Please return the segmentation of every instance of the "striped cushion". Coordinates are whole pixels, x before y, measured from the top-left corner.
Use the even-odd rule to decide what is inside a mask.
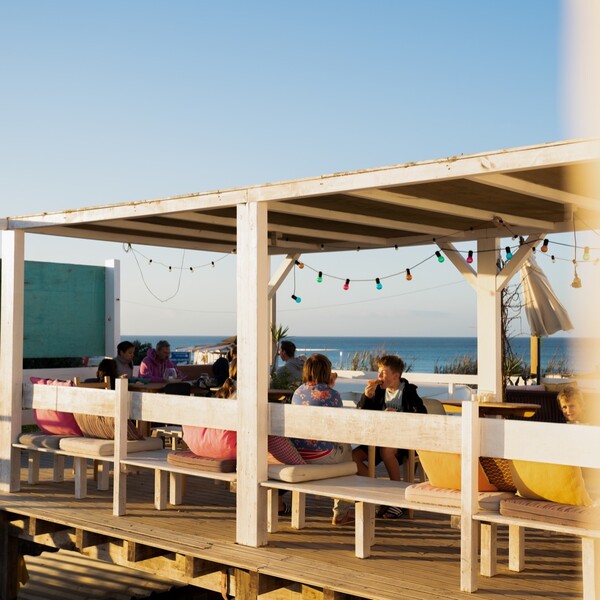
[[[114,455],[114,440],[79,437],[62,438],[59,445],[60,449],[71,454],[79,454],[84,456],[93,457],[111,456]],[[159,438],[145,438],[141,440],[133,440],[127,442],[127,454],[137,452],[162,449],[162,440]]]
[[[591,507],[577,506],[540,500],[532,500],[516,497],[504,500],[500,504],[500,513],[505,516],[521,518],[568,526],[584,526],[597,528],[600,518],[600,507]]]
[[[74,415],[77,423],[82,432],[84,437],[113,440],[114,438],[114,418],[97,415],[92,415],[77,413]],[[128,420],[127,425],[127,440],[140,440],[144,437],[132,421]]]
[[[407,486],[405,492],[405,496],[406,500],[444,506],[460,508],[461,504],[461,491],[444,488],[435,487],[427,482]],[[512,498],[514,495],[508,492],[478,492],[478,501],[479,509],[486,510],[498,511],[500,502],[505,499]]]
[[[213,472],[236,472],[236,459],[221,459],[199,456],[188,450],[189,451],[178,451],[170,452],[167,456],[167,462],[172,465],[176,466],[180,466]]]

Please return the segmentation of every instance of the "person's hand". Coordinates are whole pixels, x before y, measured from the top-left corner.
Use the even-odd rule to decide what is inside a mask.
[[[386,412],[398,412],[396,408],[390,407],[388,407],[383,410]]]
[[[337,379],[338,375],[336,372],[332,372],[330,377],[329,386],[333,388]]]
[[[127,379],[128,377],[128,375],[126,374],[121,374],[119,378],[123,379]]]
[[[373,398],[376,388],[379,383],[378,379],[374,380],[369,380],[365,388],[365,395],[370,398]]]

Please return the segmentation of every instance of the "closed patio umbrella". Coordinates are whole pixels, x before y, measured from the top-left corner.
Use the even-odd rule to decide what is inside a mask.
[[[539,356],[539,341],[541,337],[546,337],[561,330],[565,331],[573,329],[573,325],[566,310],[557,297],[547,277],[536,261],[531,255],[525,262],[521,270],[521,276],[523,291],[525,311],[532,337],[532,353],[531,361],[532,371],[536,367],[538,382],[540,377]],[[534,349],[537,353],[536,360],[534,364]]]

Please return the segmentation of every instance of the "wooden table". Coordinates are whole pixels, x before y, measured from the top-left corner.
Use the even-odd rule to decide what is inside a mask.
[[[480,403],[479,408],[480,416],[508,417],[511,416],[531,418],[540,407],[540,404],[524,403],[494,402],[488,403]],[[461,411],[463,400],[441,400],[441,401],[448,413],[460,413]]]

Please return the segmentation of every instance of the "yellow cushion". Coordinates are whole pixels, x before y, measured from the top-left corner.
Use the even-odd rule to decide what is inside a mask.
[[[573,381],[557,383],[543,383],[546,392],[558,392],[562,391],[565,387],[569,386],[573,387],[577,387],[577,381],[573,380]]]
[[[461,490],[461,455],[457,454],[417,450],[420,461],[431,485],[435,487],[458,490]],[[497,491],[497,488],[489,482],[480,464],[479,466],[478,485],[478,491]]]
[[[591,506],[593,503],[586,489],[584,481],[580,467],[525,461],[512,460],[511,465],[511,473],[516,486],[518,495],[524,498],[536,500],[545,500],[565,504],[579,506]]]

